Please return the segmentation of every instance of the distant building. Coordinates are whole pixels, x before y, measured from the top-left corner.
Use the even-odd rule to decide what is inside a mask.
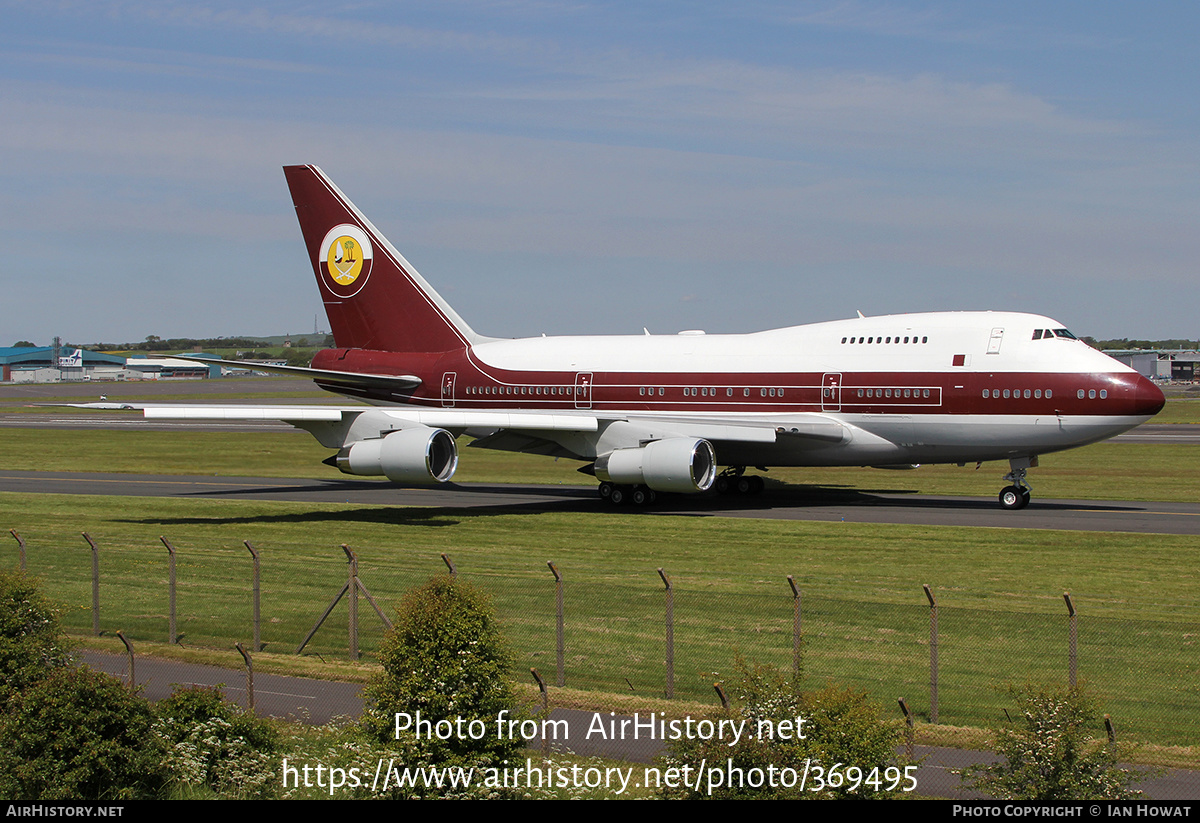
[[[1104,353],[1129,366],[1150,379],[1186,382],[1194,382],[1200,371],[1196,364],[1200,361],[1200,352],[1193,350],[1111,350]]]

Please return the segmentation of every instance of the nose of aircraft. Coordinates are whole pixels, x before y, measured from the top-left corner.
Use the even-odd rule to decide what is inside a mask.
[[[1139,375],[1136,386],[1135,397],[1135,414],[1151,416],[1157,414],[1165,404],[1165,396],[1159,387],[1146,377]]]

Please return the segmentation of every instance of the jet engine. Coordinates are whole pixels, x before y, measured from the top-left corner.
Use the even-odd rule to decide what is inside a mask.
[[[385,475],[391,482],[423,484],[449,481],[457,468],[458,454],[454,437],[446,430],[420,426],[394,431],[383,437],[358,441],[340,450],[338,454],[325,461],[347,474],[366,476]]]
[[[712,486],[716,475],[716,461],[714,449],[707,440],[681,437],[654,441],[643,447],[614,450],[596,460],[595,473],[598,478],[618,484],[644,485],[656,491],[691,493],[706,491]]]

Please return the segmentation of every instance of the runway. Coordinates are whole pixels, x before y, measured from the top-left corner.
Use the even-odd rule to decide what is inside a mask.
[[[714,494],[663,496],[652,508],[611,507],[597,498],[594,486],[451,484],[436,488],[399,488],[386,482],[361,479],[311,479],[0,471],[0,492],[134,496],[406,506],[444,511],[469,510],[475,514],[615,511],[653,516],[734,517],[805,521],[959,526],[1200,535],[1200,504],[1117,501],[1035,499],[1026,510],[1002,511],[993,497],[963,497],[867,492],[840,489],[770,490],[756,497],[720,496]]]

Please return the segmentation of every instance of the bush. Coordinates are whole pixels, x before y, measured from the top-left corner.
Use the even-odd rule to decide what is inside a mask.
[[[971,788],[1000,799],[1043,801],[1130,799],[1142,796],[1131,784],[1145,775],[1119,768],[1117,764],[1118,750],[1114,743],[1096,741],[1087,732],[1088,727],[1099,727],[1100,712],[1097,700],[1080,689],[1010,687],[1009,692],[1017,701],[1024,725],[997,730],[994,750],[1005,759],[1000,763],[965,770],[964,777]]]
[[[831,686],[805,693],[770,667],[752,667],[737,661],[738,677],[732,692],[742,706],[722,713],[715,720],[746,721],[742,738],[731,747],[728,739],[682,739],[671,746],[665,764],[698,766],[702,761],[743,775],[740,785],[684,786],[664,791],[664,797],[684,799],[786,798],[791,799],[844,798],[881,798],[896,795],[911,784],[896,761],[895,750],[900,734],[898,724],[885,721],[863,691]],[[793,721],[802,717],[805,739],[784,739],[756,734],[761,720],[777,728],[780,721]],[[808,781],[802,790],[798,778],[788,787],[785,770],[798,777],[808,771]],[[773,786],[766,777],[772,770],[780,776]],[[821,786],[818,773],[827,785]]]
[[[398,608],[395,627],[385,635],[379,654],[383,669],[364,693],[372,706],[364,716],[363,725],[372,739],[396,749],[399,759],[411,765],[438,764],[468,765],[477,768],[498,765],[519,755],[525,741],[496,735],[496,719],[503,710],[516,719],[522,718],[507,676],[512,656],[499,630],[492,610],[484,595],[468,583],[446,576],[438,577],[409,593]],[[466,728],[472,719],[482,721],[485,732],[479,740],[455,733],[443,740],[425,734],[420,739],[410,730],[395,734],[395,713],[408,713],[434,725],[443,720]]]
[[[129,693],[118,680],[85,667],[56,669],[11,700],[0,724],[0,739],[5,740],[0,752],[0,796],[24,799],[122,800],[153,797],[166,778],[161,762],[162,753],[151,732],[153,716],[147,701]]]
[[[251,714],[225,702],[218,688],[192,687],[177,687],[170,697],[155,706],[156,721],[155,730],[165,750],[164,763],[174,782],[192,794],[208,792],[213,796],[227,798],[267,798],[277,793],[279,786],[274,756],[279,750],[277,735],[269,724]]]
[[[53,670],[69,665],[69,645],[66,641],[59,622],[59,611],[41,595],[34,580],[19,572],[1,571],[0,576],[0,708],[11,698],[45,677]]]

